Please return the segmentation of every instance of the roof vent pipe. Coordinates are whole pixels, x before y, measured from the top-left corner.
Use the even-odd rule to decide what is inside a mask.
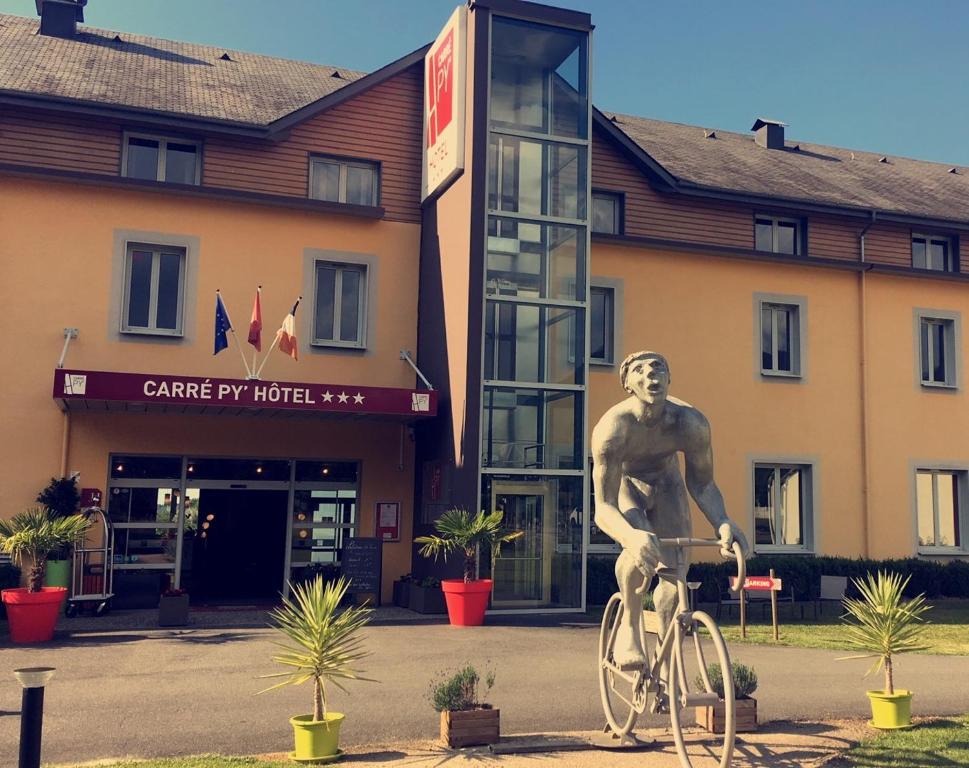
[[[762,147],[769,149],[783,149],[785,146],[785,140],[784,136],[786,124],[775,120],[764,118],[757,118],[752,126],[751,130],[755,132],[754,142]]]
[[[77,22],[84,22],[83,10],[88,0],[35,0],[36,9],[40,19],[40,34],[56,37],[67,38],[73,38],[77,31]]]

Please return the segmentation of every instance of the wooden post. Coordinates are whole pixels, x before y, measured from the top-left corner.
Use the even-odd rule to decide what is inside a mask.
[[[742,585],[739,593],[740,597],[740,620],[741,634],[742,638],[746,639],[746,593]]]
[[[779,638],[778,613],[777,592],[773,586],[773,581],[775,577],[774,569],[770,569],[769,574],[772,583],[770,592],[771,598],[772,623],[773,631],[773,640],[776,642]]]

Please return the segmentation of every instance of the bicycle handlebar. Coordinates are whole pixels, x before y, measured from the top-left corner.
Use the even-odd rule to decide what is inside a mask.
[[[712,546],[721,547],[720,539],[707,539],[684,537],[662,537],[657,540],[663,545],[682,547]],[[735,594],[739,594],[746,579],[746,565],[743,552],[738,542],[734,541],[732,545],[732,553],[737,563],[737,574],[736,589],[730,589]],[[644,573],[647,578],[641,587],[636,590],[636,594],[642,594],[647,589],[648,579],[653,575]]]

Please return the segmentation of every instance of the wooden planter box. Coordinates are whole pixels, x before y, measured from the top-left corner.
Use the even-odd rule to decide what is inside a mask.
[[[173,596],[169,596],[161,595],[159,603],[159,616],[158,623],[160,627],[175,626],[185,626],[188,622],[189,598],[188,594]]]
[[[500,709],[479,709],[464,711],[441,711],[441,741],[449,747],[462,747],[497,743],[500,738]]]
[[[695,706],[696,723],[700,726],[713,733],[720,734],[724,733],[725,717],[725,706],[722,701],[713,706]],[[736,700],[736,732],[751,732],[757,730],[757,703],[755,698],[745,698]]]
[[[440,586],[426,587],[411,583],[408,590],[408,608],[413,611],[424,614],[443,614],[447,612],[444,595]]]

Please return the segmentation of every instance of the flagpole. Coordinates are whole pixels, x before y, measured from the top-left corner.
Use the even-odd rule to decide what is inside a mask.
[[[253,373],[249,377],[257,380],[259,376],[259,371],[256,370],[258,350],[254,346],[253,354],[252,369]],[[261,284],[257,288],[257,302],[261,294]],[[260,303],[260,336],[261,334],[261,301]]]
[[[250,369],[240,342],[234,328],[229,328],[230,331],[237,344],[242,358],[247,375],[247,378],[253,378],[252,373]]]

